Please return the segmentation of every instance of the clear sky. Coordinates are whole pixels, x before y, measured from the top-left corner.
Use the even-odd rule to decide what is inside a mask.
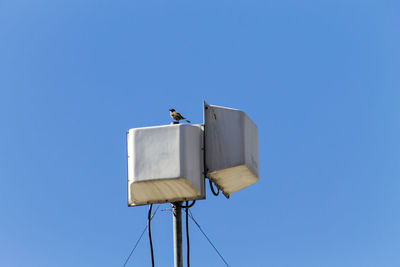
[[[400,267],[400,5],[398,1],[372,0],[305,1],[293,0],[221,0],[112,0],[0,0],[0,267],[121,266],[146,224],[147,207],[127,208],[126,131],[131,128],[170,124],[168,109],[175,108],[195,123],[202,123],[202,102],[244,110],[259,127],[260,182],[234,194],[227,200],[223,196],[213,197],[207,187],[207,200],[198,201],[192,209],[194,216],[231,266],[316,267]],[[156,266],[172,266],[172,220],[169,205],[163,204],[152,223]],[[191,223],[191,266],[225,266],[195,226]],[[151,266],[146,235],[126,266]]]

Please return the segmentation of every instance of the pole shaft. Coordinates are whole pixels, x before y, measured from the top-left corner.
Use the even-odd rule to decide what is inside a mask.
[[[182,225],[181,206],[182,202],[175,202],[177,203],[172,203],[173,213],[173,230],[174,252],[174,267],[183,267],[183,263],[182,242]]]

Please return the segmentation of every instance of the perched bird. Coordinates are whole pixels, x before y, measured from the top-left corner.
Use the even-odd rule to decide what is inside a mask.
[[[189,123],[191,122],[185,118],[179,113],[174,110],[176,109],[170,109],[169,112],[170,110],[170,115],[175,121],[184,120],[188,122]]]

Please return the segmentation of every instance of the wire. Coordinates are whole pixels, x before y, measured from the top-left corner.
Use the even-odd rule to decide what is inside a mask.
[[[218,187],[217,188],[217,192],[215,192],[215,190],[212,184],[212,182],[209,178],[209,183],[211,191],[212,191],[213,195],[218,196],[220,191]]]
[[[180,206],[182,208],[189,208],[193,207],[196,202],[196,200],[192,200],[194,201],[189,205],[188,206],[188,201],[186,201],[186,205],[181,205],[177,202],[176,204]]]
[[[194,201],[189,205],[188,206],[188,201],[186,201],[186,207],[189,208],[193,207],[196,202],[196,200],[192,200]]]
[[[135,250],[141,239],[148,227],[147,224],[146,225],[143,230],[141,234],[135,244],[126,260],[123,266],[124,267],[125,267],[129,260]],[[160,206],[159,204],[156,210],[152,216],[151,219],[153,219],[157,212],[160,207]]]
[[[203,171],[204,177],[205,179],[208,172],[208,169],[206,165],[206,146],[207,148],[206,141],[206,136],[207,135],[203,134],[203,162],[204,160]],[[210,188],[214,196],[218,196],[220,192],[220,190],[218,186],[217,187],[217,193],[215,190],[212,184],[212,182],[208,177],[209,181]],[[207,125],[203,124],[203,128],[204,134],[206,131],[206,126]],[[203,104],[205,109],[208,109],[208,105],[204,102]]]
[[[190,210],[189,211],[189,215],[194,222],[197,226],[201,232],[206,238],[223,261],[225,264],[225,265],[229,267],[229,265],[218,250],[213,244],[211,241],[205,233],[201,228],[201,227],[198,223],[194,218]]]
[[[148,219],[147,223],[148,227],[148,231],[150,246],[151,253],[152,267],[156,266],[154,264],[154,259],[153,248],[151,232],[151,218],[152,220],[151,216],[152,206],[154,204],[150,204],[149,210],[148,213]]]
[[[186,243],[187,251],[187,267],[190,267],[190,249],[189,232],[189,225],[188,214],[189,208],[193,206],[195,202],[195,201],[190,205],[188,205],[188,201],[186,201],[186,205],[185,209],[186,213],[186,237],[187,245]]]
[[[131,251],[124,264],[123,267],[125,267],[134,251],[136,248],[141,239],[147,228],[147,224],[146,226],[143,230],[139,238]]]

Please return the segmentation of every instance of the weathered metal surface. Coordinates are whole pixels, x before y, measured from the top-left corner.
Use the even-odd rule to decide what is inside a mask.
[[[197,125],[180,124],[178,125],[170,125],[130,129],[127,134],[128,178],[128,205],[133,206],[154,203],[160,203],[182,201],[204,198],[203,154],[202,147],[203,135],[201,127]]]
[[[258,138],[257,127],[244,112],[234,109],[210,105],[204,102],[205,152],[205,156],[206,176],[212,180],[223,192],[226,195],[236,192],[258,181],[259,172],[258,159]]]

